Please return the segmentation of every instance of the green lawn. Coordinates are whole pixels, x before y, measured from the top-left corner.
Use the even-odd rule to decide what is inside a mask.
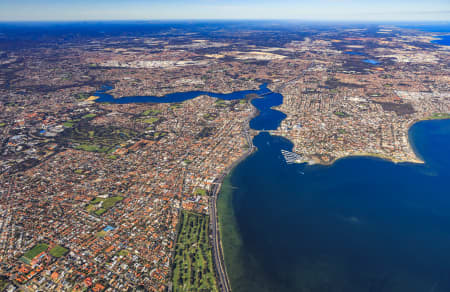
[[[346,113],[341,111],[334,111],[333,113],[337,116],[343,118],[350,116]]]
[[[204,114],[203,117],[205,119],[211,121],[216,119],[217,118],[217,114],[206,113],[208,114]]]
[[[95,214],[99,216],[106,212],[106,209],[102,208],[100,208],[95,211],[94,212]]]
[[[105,198],[97,197],[93,200],[90,203],[86,208],[86,211],[91,212],[99,216],[105,213],[108,209],[112,208],[115,204],[123,200],[124,198],[120,196],[113,196],[115,197],[111,197]],[[101,207],[97,207],[96,205],[101,202],[102,202]]]
[[[35,245],[35,246],[24,254],[23,258],[27,259],[30,261],[34,259],[37,255],[47,250],[49,246],[47,245],[49,244],[42,243]]]
[[[64,256],[68,251],[69,250],[61,246],[57,245],[48,252],[53,256],[57,258]]]
[[[172,103],[169,108],[173,110],[179,108],[183,107],[181,103]]]
[[[96,233],[96,237],[102,238],[106,236],[107,232],[102,230],[103,231],[100,231]]]
[[[90,113],[88,114],[87,114],[81,117],[84,119],[93,118],[97,116],[96,114]]]
[[[448,113],[436,113],[427,118],[428,119],[430,120],[435,119],[450,119],[450,114]]]
[[[199,188],[195,190],[195,194],[198,195],[202,196],[206,196],[207,193],[205,189]]]
[[[212,259],[212,247],[209,238],[209,217],[206,215],[183,211],[181,217],[181,227],[175,247],[175,256],[173,266],[173,292],[184,291],[188,292],[195,291],[218,291]]]
[[[153,109],[149,109],[141,113],[142,116],[157,115],[161,113],[161,111],[159,110]]]
[[[92,144],[82,144],[74,147],[76,148],[74,149],[87,151],[91,152],[95,152],[106,153],[109,149],[109,148],[96,145]]]
[[[96,204],[103,201],[105,199],[98,197],[95,198],[95,199],[91,201],[92,204]]]
[[[72,128],[74,124],[75,123],[71,122],[67,121],[68,122],[64,122],[63,125],[64,127],[68,128]]]
[[[120,256],[127,256],[129,253],[129,251],[125,249],[123,249],[119,251],[118,254]]]
[[[87,119],[76,122],[76,120],[66,121],[66,123],[71,123],[72,127],[66,124],[66,128],[64,132],[57,137],[58,142],[65,144],[67,144],[76,149],[92,152],[107,153],[113,153],[121,144],[126,145],[130,143],[128,141],[133,139],[139,135],[139,133],[129,129],[106,126],[94,126],[88,123]]]
[[[103,203],[103,208],[108,209],[115,205],[118,202],[124,199],[122,198],[124,197],[116,196],[114,197],[110,197],[104,200]]]
[[[79,100],[83,100],[89,98],[90,94],[88,93],[79,93],[75,95],[75,98]]]
[[[215,102],[215,106],[221,108],[226,108],[228,105],[228,103],[223,100],[217,99]]]
[[[153,124],[159,120],[159,118],[155,117],[150,117],[152,118],[147,118],[140,121],[144,122],[142,123]]]

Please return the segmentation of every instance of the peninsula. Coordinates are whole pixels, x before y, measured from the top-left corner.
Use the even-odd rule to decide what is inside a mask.
[[[241,159],[253,151],[252,138],[263,131],[289,139],[294,145],[293,151],[304,161],[325,164],[350,155],[374,155],[398,161],[421,162],[409,144],[408,129],[416,121],[429,118],[448,118],[450,111],[450,48],[432,41],[436,34],[407,28],[369,24],[341,25],[326,28],[310,24],[295,25],[266,22],[253,24],[223,22],[202,24],[160,24],[150,23],[73,26],[69,24],[55,24],[29,31],[27,27],[3,25],[0,43],[0,287],[36,291],[141,291],[201,291],[230,290],[222,258],[215,206],[221,179]],[[260,111],[258,117],[252,104]]]

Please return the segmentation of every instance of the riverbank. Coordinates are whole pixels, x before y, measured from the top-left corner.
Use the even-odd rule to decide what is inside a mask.
[[[256,150],[252,142],[253,136],[250,134],[251,130],[249,124],[252,119],[259,115],[259,111],[251,102],[254,98],[258,98],[256,94],[248,94],[245,98],[248,102],[252,110],[252,112],[248,119],[243,123],[243,132],[246,138],[248,147],[246,152],[240,158],[235,161],[224,171],[220,177],[215,180],[215,184],[212,191],[212,197],[210,205],[211,229],[213,250],[213,257],[215,261],[215,267],[219,282],[219,287],[220,291],[225,292],[231,291],[231,287],[226,264],[222,242],[224,237],[222,232],[224,224],[218,215],[218,213],[224,214],[225,208],[221,202],[222,209],[218,210],[219,195],[222,191],[223,188],[229,188],[227,177],[229,180],[230,174],[235,167],[249,156]],[[224,181],[227,182],[224,187]]]
[[[288,150],[293,146],[287,139],[262,133],[256,136],[253,141],[258,150],[235,168],[224,181],[217,205],[226,263],[233,292],[262,291],[348,291],[352,292],[381,291],[427,291],[437,282],[436,291],[445,291],[446,284],[439,276],[445,269],[445,247],[448,241],[441,231],[449,227],[450,222],[440,217],[450,209],[447,196],[448,184],[448,144],[449,122],[431,121],[417,124],[411,130],[411,138],[417,146],[418,153],[423,154],[426,164],[395,164],[384,160],[361,157],[343,159],[329,167],[308,167],[303,164],[287,165],[280,154],[280,150]]]
[[[234,283],[236,279],[235,278],[236,273],[241,274],[239,271],[239,265],[235,265],[235,260],[232,256],[235,252],[228,249],[224,253],[224,246],[228,247],[232,246],[237,250],[239,250],[242,244],[242,240],[238,231],[237,230],[237,223],[232,204],[233,190],[231,180],[232,172],[230,172],[224,179],[216,202],[218,215],[220,214],[218,218],[219,224],[218,224],[221,237],[221,247],[223,251],[224,264],[227,270],[233,271],[231,274],[234,278],[230,278],[230,274],[227,273],[228,277],[230,283]]]
[[[335,158],[329,162],[325,162],[320,160],[315,160],[315,164],[325,166],[330,166],[334,164],[338,161],[344,159],[354,157],[366,157],[379,158],[379,159],[391,162],[395,164],[402,163],[409,163],[422,164],[426,163],[424,161],[420,159],[400,160],[399,160],[387,155],[372,153],[358,152],[356,152],[351,154],[340,157]],[[309,165],[313,165],[309,162],[305,162]]]
[[[242,100],[241,105],[241,110],[250,109],[239,121],[235,128],[241,130],[241,135],[245,136],[246,144],[242,139],[237,137],[237,131],[232,137],[237,139],[233,145],[238,151],[234,157],[241,156],[235,161],[224,161],[225,170],[218,174],[214,175],[215,178],[212,184],[211,192],[212,196],[209,200],[208,205],[204,210],[209,210],[210,216],[210,228],[212,240],[214,263],[220,291],[227,292],[231,290],[224,261],[223,251],[217,217],[216,204],[217,195],[221,187],[224,178],[233,168],[244,160],[255,151],[252,141],[258,130],[264,130],[269,123],[271,127],[277,127],[278,123],[273,124],[274,116],[276,121],[280,121],[283,115],[277,111],[270,109],[270,104],[280,104],[282,101],[282,95],[272,93],[267,87],[267,84],[261,84],[258,90],[246,90],[229,93],[219,93],[199,91],[178,92],[167,94],[161,97],[153,96],[132,96],[117,98],[107,93],[112,87],[106,86],[96,92],[96,99],[91,102],[118,104],[141,103],[179,103],[199,97],[204,96],[212,97],[221,100]],[[243,106],[244,103],[248,103],[248,106]],[[243,151],[241,147],[246,147]]]
[[[415,157],[410,159],[397,159],[389,155],[381,153],[363,152],[358,152],[358,151],[340,156],[333,156],[328,162],[314,155],[312,156],[305,156],[303,160],[298,163],[305,163],[309,165],[315,165],[330,166],[342,159],[350,157],[369,157],[378,158],[384,160],[389,161],[396,164],[401,163],[407,163],[424,164],[424,161],[417,152],[410,138],[410,131],[411,127],[420,122],[436,120],[446,120],[450,119],[450,114],[443,113],[439,113],[420,119],[415,120],[409,123],[407,128],[408,136],[408,146],[409,150],[413,153]],[[269,131],[273,135],[277,135],[289,139],[286,137],[282,136],[276,131]],[[330,154],[325,156],[330,157]]]

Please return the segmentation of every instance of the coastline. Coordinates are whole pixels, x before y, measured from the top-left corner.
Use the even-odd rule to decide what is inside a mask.
[[[205,90],[195,90],[175,91],[167,93],[163,95],[122,95],[118,94],[115,90],[116,88],[112,86],[108,86],[108,88],[104,89],[100,89],[96,91],[89,97],[88,101],[96,101],[97,99],[101,99],[105,97],[109,97],[116,102],[117,102],[123,99],[138,98],[136,99],[143,98],[151,98],[164,100],[170,98],[175,94],[199,93],[195,98],[203,96],[209,96],[214,98],[218,98],[208,94],[214,94],[213,90],[209,91]],[[252,91],[256,91],[260,88],[257,86],[255,87],[257,88],[226,91],[220,91],[219,95],[230,95],[239,92]],[[159,100],[154,102],[160,102]],[[104,100],[100,102],[105,102]]]
[[[316,161],[318,162],[313,164],[306,162],[309,166],[310,165],[331,166],[338,161],[343,159],[355,157],[360,157],[377,158],[383,160],[388,161],[395,164],[404,163],[409,163],[422,164],[426,163],[422,160],[418,158],[419,159],[409,160],[399,160],[387,155],[378,154],[374,153],[356,152],[351,154],[340,157],[335,158],[328,163],[326,163],[322,161]]]
[[[309,288],[311,276],[316,272],[314,261],[300,264],[301,258],[308,257],[309,250],[302,251],[303,255],[293,259],[295,267],[307,267],[311,269],[290,269],[289,265],[284,272],[284,262],[290,263],[292,253],[297,247],[296,243],[306,233],[294,230],[305,219],[304,215],[295,215],[309,210],[309,203],[313,198],[322,215],[311,212],[307,218],[313,218],[309,222],[325,218],[332,226],[341,225],[339,230],[331,230],[331,235],[324,231],[324,235],[331,239],[347,232],[351,241],[353,232],[361,233],[361,238],[373,233],[365,231],[367,220],[367,210],[372,211],[377,208],[385,208],[386,204],[383,200],[391,203],[393,187],[398,186],[401,194],[408,199],[408,193],[420,194],[420,198],[429,202],[428,196],[423,195],[429,187],[423,181],[434,185],[435,174],[430,175],[433,165],[425,167],[409,164],[399,166],[372,159],[351,159],[332,167],[321,167],[299,176],[298,172],[305,166],[284,167],[278,151],[288,145],[284,139],[280,139],[280,144],[272,143],[272,137],[266,136],[262,138],[256,137],[254,142],[258,149],[257,153],[241,164],[231,173],[233,186],[227,178],[219,197],[218,206],[222,222],[223,246],[230,278],[234,291],[298,291],[302,289],[291,289],[296,285],[303,285]],[[424,139],[423,133],[433,135],[429,130],[440,124],[437,120],[436,123],[423,123],[411,130],[411,140],[416,141],[417,149],[423,150],[422,143]],[[276,268],[281,269],[280,275],[292,275],[292,286],[284,286],[278,290],[273,289],[272,283],[280,284],[284,278],[272,278],[270,273],[277,275]],[[368,257],[392,260],[377,243],[375,235],[374,240],[360,239],[370,247],[378,249],[382,252]],[[340,286],[339,277],[350,276],[341,273],[333,274],[334,270],[321,266],[316,268],[330,274],[330,278]],[[369,201],[361,198],[359,180],[365,186],[378,180],[379,176],[383,183],[374,183],[374,187],[364,195]],[[372,230],[383,233],[389,223],[383,219],[384,215],[375,213],[373,218],[378,218],[382,224]],[[334,249],[327,246],[327,240],[322,241],[322,235],[315,239],[319,247]],[[328,198],[332,202],[323,210],[323,198]],[[343,263],[330,256],[329,263],[339,265]],[[423,152],[428,163],[428,154],[433,154],[433,142],[428,152]],[[350,254],[354,253],[343,244],[341,249],[334,250],[339,252],[343,249]],[[409,228],[400,227],[392,234],[399,234]],[[281,253],[285,251],[283,260],[278,260],[277,250]],[[282,230],[273,233],[264,231],[278,227]],[[395,219],[398,215],[394,208],[389,216]],[[356,199],[361,204],[363,210],[358,209],[354,203]],[[350,184],[352,190],[347,197],[346,190]],[[321,181],[332,182],[327,188]],[[441,155],[447,148],[439,147]],[[322,252],[318,250],[314,256],[320,256]],[[281,175],[275,175],[279,166]],[[322,279],[318,276],[317,283],[322,283]],[[261,167],[267,162],[271,167]],[[450,125],[445,122],[447,133]],[[446,186],[445,179],[439,185]],[[375,194],[380,194],[383,199],[379,199]],[[298,199],[301,192],[304,199]],[[410,234],[416,234],[413,227]],[[266,140],[270,142],[266,150]],[[305,283],[295,282],[304,279]],[[304,270],[312,272],[305,275]],[[324,197],[317,198],[316,193]],[[333,214],[327,218],[325,214]],[[393,252],[396,247],[391,245]],[[433,159],[439,159],[439,154]],[[413,180],[408,182],[408,176]],[[411,237],[405,237],[406,242]],[[337,189],[336,194],[331,191]],[[373,273],[379,272],[376,268]],[[405,226],[411,221],[407,220]],[[290,194],[285,196],[280,193]]]
[[[413,159],[397,159],[391,156],[384,154],[375,153],[367,152],[360,152],[356,151],[353,153],[346,155],[335,157],[328,162],[326,162],[314,156],[309,157],[305,157],[304,161],[298,162],[300,164],[305,163],[308,165],[312,165],[331,166],[339,160],[352,157],[367,157],[378,158],[384,160],[389,161],[395,164],[404,163],[425,164],[425,162],[417,152],[411,140],[410,130],[412,126],[418,123],[423,122],[437,120],[446,120],[450,119],[450,116],[437,117],[430,116],[414,120],[409,123],[407,128],[408,136],[408,147],[414,155],[416,157]],[[282,137],[289,140],[295,145],[293,141],[287,137],[278,135],[272,131],[268,131],[273,135]]]
[[[403,160],[396,159],[388,155],[367,152],[356,152],[353,154],[335,158],[329,163],[318,162],[315,164],[326,166],[330,166],[339,160],[351,157],[371,157],[378,158],[384,160],[389,161],[395,164],[404,163],[424,164],[426,163],[417,152],[417,150],[412,142],[410,132],[411,127],[418,123],[423,122],[438,120],[449,120],[450,117],[434,118],[431,116],[423,118],[414,120],[408,124],[407,133],[408,131],[408,146],[414,154],[416,158],[415,159]]]
[[[259,110],[250,102],[257,96],[250,95],[247,99],[252,109],[252,113],[244,123],[243,131],[246,138],[248,147],[247,151],[236,160],[228,167],[223,172],[214,182],[214,186],[211,192],[212,198],[210,205],[211,230],[213,241],[213,253],[214,265],[217,275],[219,290],[225,292],[232,291],[226,265],[222,239],[222,234],[221,221],[218,212],[218,202],[219,194],[221,193],[224,182],[231,174],[233,170],[236,166],[255,152],[257,148],[253,144],[253,134],[249,124],[251,120],[259,114]]]
[[[250,122],[261,113],[258,109],[252,102],[253,99],[262,98],[269,93],[264,92],[265,84],[259,85],[259,90],[247,90],[237,91],[229,93],[215,93],[196,91],[176,93],[171,93],[160,97],[152,96],[132,96],[116,97],[108,92],[113,88],[110,86],[99,90],[91,97],[89,102],[95,102],[102,103],[106,102],[119,103],[147,103],[160,102],[165,103],[182,102],[186,100],[203,97],[214,98],[228,100],[245,100],[249,105],[248,109],[249,113],[248,117],[243,121],[241,134],[247,140],[247,144],[242,146],[242,152],[240,156],[228,166],[214,179],[210,193],[209,207],[210,223],[210,231],[214,269],[216,275],[218,290],[226,292],[231,291],[229,279],[224,258],[223,246],[222,246],[220,226],[217,211],[217,200],[224,180],[238,164],[255,152],[256,148],[253,144],[252,140],[255,135],[261,131],[250,128]],[[135,100],[142,97],[146,100]],[[186,96],[181,96],[185,93],[189,94]]]
[[[450,45],[447,43],[441,43],[446,40],[444,39],[446,38],[450,38],[450,34],[441,33],[439,34],[433,34],[429,42],[433,44],[441,46],[447,47]]]
[[[220,275],[222,269],[224,276],[222,281],[219,275],[219,291],[231,291],[230,278],[227,271],[227,266],[231,265],[225,262],[225,256],[222,238],[224,232],[223,227],[222,220],[225,220],[230,225],[237,224],[233,220],[233,215],[231,202],[232,198],[232,191],[230,183],[224,181],[231,179],[230,175],[236,166],[255,152],[257,148],[253,144],[252,139],[256,133],[262,132],[250,128],[250,121],[259,114],[259,110],[250,102],[256,98],[261,98],[258,94],[246,96],[246,99],[252,108],[252,113],[246,121],[243,130],[247,139],[249,149],[238,159],[231,164],[215,182],[218,185],[212,193],[213,197],[213,203],[211,209],[215,221],[212,230],[214,239],[215,236],[217,243],[217,247],[212,250],[218,254],[213,257],[217,257],[216,272]],[[391,162],[396,164],[401,163],[405,163],[426,164],[417,152],[412,142],[410,132],[411,127],[419,122],[444,118],[429,117],[415,120],[408,124],[407,130],[408,134],[408,147],[416,158],[401,160],[385,154],[372,153],[368,152],[356,152],[340,157],[333,158],[330,162],[326,162],[317,158],[309,157],[308,160],[300,163],[307,163],[308,165],[317,164],[324,166],[332,166],[337,160],[353,157],[373,157]],[[239,235],[232,231],[232,229],[228,230],[227,237],[234,238],[235,242],[239,242]],[[227,188],[225,196],[220,198],[222,201],[219,200],[219,196],[222,192],[223,187]],[[266,131],[275,136],[280,136],[273,133],[275,131]],[[231,208],[231,212],[226,213],[222,211]],[[239,271],[233,271],[239,275]],[[218,214],[219,210],[223,214]],[[223,217],[228,217],[226,220]]]

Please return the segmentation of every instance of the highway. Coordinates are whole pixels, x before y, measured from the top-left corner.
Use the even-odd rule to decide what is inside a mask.
[[[220,190],[221,183],[215,183],[213,187],[214,196],[210,202],[210,222],[211,224],[212,236],[213,256],[216,270],[218,277],[219,290],[222,292],[228,292],[232,290],[229,283],[224,260],[223,257],[223,252],[220,237],[220,232],[218,226],[217,211],[215,207],[216,206],[217,196]]]
[[[252,143],[252,139],[249,133],[248,122],[247,120],[246,124],[246,128],[244,134],[247,140],[249,147],[246,154],[236,161],[227,169],[224,172],[221,176],[214,181],[212,190],[211,191],[212,196],[209,207],[210,213],[211,235],[213,250],[213,256],[214,264],[218,277],[218,281],[219,291],[224,292],[230,292],[231,289],[224,259],[222,244],[220,237],[220,233],[216,205],[218,196],[224,179],[227,174],[238,164],[252,153],[256,148]],[[256,108],[253,116],[249,118],[249,120],[253,118],[257,113]]]
[[[216,206],[217,200],[224,178],[234,167],[256,150],[256,148],[253,144],[249,131],[249,122],[258,114],[258,110],[254,108],[253,116],[252,114],[246,122],[244,133],[247,143],[249,147],[245,155],[244,155],[225,170],[223,174],[214,181],[211,193],[212,198],[211,198],[209,207],[210,213],[211,235],[213,250],[213,256],[214,264],[218,278],[219,291],[224,292],[230,292],[231,289],[224,259],[222,244],[220,237],[220,233]],[[261,98],[274,92],[281,92],[282,89],[289,84],[298,80],[302,77],[304,73],[280,85],[273,91],[261,94],[257,98]]]

